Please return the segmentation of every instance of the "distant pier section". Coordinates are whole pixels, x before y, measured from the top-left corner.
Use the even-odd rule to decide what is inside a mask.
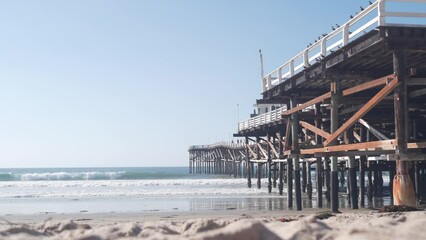
[[[384,179],[389,178],[388,193],[393,204],[415,206],[426,199],[426,0],[380,0],[362,8],[360,12],[349,17],[349,22],[332,26],[333,32],[322,34],[302,51],[270,73],[262,77],[262,98],[256,100],[257,114],[244,121],[238,123],[238,132],[233,135],[239,139],[238,147],[224,144],[202,148],[193,145],[189,150],[190,173],[212,173],[217,174],[241,172],[233,175],[246,177],[248,187],[252,187],[252,178],[257,179],[257,187],[261,189],[261,179],[266,177],[268,192],[276,188],[279,195],[286,193],[288,207],[297,210],[302,210],[302,196],[316,200],[316,207],[329,206],[333,212],[337,212],[343,195],[353,209],[372,205],[373,199],[382,197],[385,192],[383,187]]]

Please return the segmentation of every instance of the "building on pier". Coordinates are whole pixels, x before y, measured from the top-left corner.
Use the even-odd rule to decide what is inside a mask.
[[[257,187],[261,185],[260,179],[262,166],[267,169],[268,189],[270,193],[277,177],[279,193],[283,195],[283,187],[286,182],[288,206],[300,210],[302,192],[306,192],[312,198],[311,164],[316,168],[316,194],[318,206],[322,207],[324,197],[330,204],[332,211],[338,211],[339,172],[346,171],[348,182],[348,191],[351,207],[355,209],[365,205],[365,195],[371,200],[374,188],[372,178],[378,183],[383,171],[389,172],[391,193],[395,205],[415,205],[425,191],[426,125],[426,12],[416,12],[426,7],[426,2],[418,0],[380,0],[373,3],[351,19],[309,46],[284,64],[262,78],[262,99],[257,99],[257,104],[281,104],[281,108],[257,115],[238,123],[238,132],[233,136],[245,138],[245,151],[240,149],[240,158],[244,158],[249,188],[256,165]],[[406,4],[420,5],[402,13],[394,9],[407,9]],[[368,174],[367,191],[364,175]]]

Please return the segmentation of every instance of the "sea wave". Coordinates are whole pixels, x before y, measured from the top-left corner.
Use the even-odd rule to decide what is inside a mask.
[[[177,197],[194,196],[219,196],[254,195],[265,192],[263,190],[255,189],[248,190],[246,186],[246,179],[180,179],[166,180],[162,179],[160,180],[111,180],[89,181],[78,180],[70,181],[22,181],[0,182],[0,200],[3,198],[69,198],[92,197],[140,197],[163,196]],[[262,179],[264,183],[268,179]]]
[[[0,181],[11,181],[15,180],[14,175],[13,173],[9,172],[0,172]]]
[[[47,181],[56,180],[103,180],[110,179],[112,180],[120,178],[126,172],[122,171],[117,172],[63,172],[41,173],[28,173],[20,175],[19,180],[24,181],[32,181],[49,180]]]
[[[58,181],[81,180],[129,180],[152,179],[177,179],[186,177],[189,175],[182,173],[152,172],[143,172],[121,171],[91,171],[73,172],[59,171],[57,172],[38,172],[20,173],[4,172],[0,172],[0,181]]]

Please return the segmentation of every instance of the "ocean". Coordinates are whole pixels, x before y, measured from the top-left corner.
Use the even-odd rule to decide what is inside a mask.
[[[278,189],[274,188],[271,194],[267,192],[267,179],[262,179],[262,189],[256,189],[256,179],[252,179],[253,187],[247,188],[247,179],[221,175],[189,175],[187,167],[141,167],[139,168],[38,168],[16,169],[0,169],[0,216],[22,214],[48,214],[83,213],[100,213],[187,212],[237,210],[287,210],[286,188],[282,196],[278,194]],[[302,201],[303,208],[316,208],[315,187],[314,189],[314,200],[309,200],[304,197]],[[379,207],[389,202],[389,198],[379,199],[370,207]],[[346,197],[339,197],[339,207],[347,207]],[[325,201],[325,209],[329,204]],[[387,178],[384,183],[388,185]]]
[[[285,203],[284,198],[275,193],[268,194],[267,189],[247,188],[246,179],[223,176],[199,175],[189,175],[187,167],[143,167],[139,168],[39,168],[17,169],[0,169],[0,215],[17,214],[72,213],[118,213],[141,212],[163,212],[229,210],[280,209],[284,207]]]

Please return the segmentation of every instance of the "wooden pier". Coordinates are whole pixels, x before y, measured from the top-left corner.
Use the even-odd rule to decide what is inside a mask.
[[[204,174],[227,175],[235,177],[246,177],[246,169],[245,154],[244,152],[246,148],[245,144],[221,142],[210,145],[205,145],[191,146],[189,150],[189,157],[190,159],[189,174]]]
[[[339,172],[341,180],[347,178],[347,187],[350,205],[354,209],[365,206],[365,199],[370,200],[379,195],[383,180],[383,172],[387,172],[390,179],[391,198],[396,205],[415,205],[425,197],[426,189],[426,12],[415,12],[426,7],[426,1],[414,0],[380,0],[371,4],[358,14],[332,32],[321,37],[289,61],[262,78],[262,99],[257,99],[257,104],[278,104],[282,107],[254,117],[239,123],[238,132],[233,137],[241,137],[245,140],[236,147],[224,146],[198,148],[194,146],[189,149],[191,173],[231,174],[247,177],[249,188],[256,167],[257,187],[261,188],[262,169],[266,169],[269,193],[278,186],[278,193],[283,194],[284,183],[287,190],[287,205],[297,210],[302,210],[302,193],[312,200],[313,192],[311,169],[315,168],[317,206],[322,208],[324,199],[329,202],[332,211],[338,212]],[[403,12],[387,11],[387,9],[407,9],[407,5],[411,6],[412,11]]]

